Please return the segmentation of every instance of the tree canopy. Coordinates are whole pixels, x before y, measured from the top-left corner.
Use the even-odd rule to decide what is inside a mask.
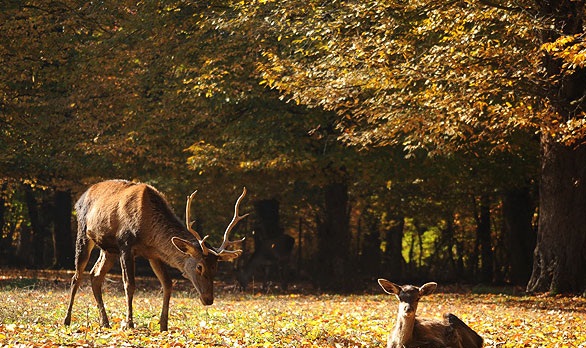
[[[586,173],[579,157],[586,138],[584,110],[584,5],[582,1],[401,1],[389,0],[343,1],[257,0],[253,1],[161,2],[106,1],[83,3],[74,0],[9,2],[0,11],[0,92],[0,134],[2,182],[34,182],[42,186],[81,191],[82,187],[101,178],[121,177],[151,182],[168,192],[173,204],[183,204],[183,196],[195,186],[210,187],[210,213],[202,213],[212,230],[220,227],[219,206],[231,204],[226,195],[245,185],[257,193],[256,199],[278,198],[290,230],[300,215],[317,239],[328,229],[350,230],[340,255],[361,255],[363,215],[374,214],[380,234],[375,250],[385,251],[392,226],[404,226],[422,244],[423,232],[445,235],[464,233],[477,239],[484,211],[505,214],[504,196],[523,189],[525,193],[536,191],[538,178],[555,172],[544,155],[545,148],[564,155],[576,171],[557,176],[564,190],[541,188],[539,217],[563,218],[542,202],[558,202],[555,192],[579,196]],[[490,245],[462,247],[463,237],[442,249],[456,251],[464,263],[480,249],[494,249],[503,243],[499,236],[485,241]],[[584,290],[586,284],[580,281],[554,287],[558,290]],[[473,268],[491,261],[470,258]],[[337,188],[345,191],[338,200],[330,196]],[[585,259],[584,252],[575,251],[574,262]],[[573,244],[578,250],[586,241],[577,237]],[[550,285],[543,281],[535,289],[545,290]],[[541,221],[539,226],[555,226],[553,222]],[[575,210],[582,206],[582,199],[576,198]],[[580,236],[569,227],[564,234]],[[557,262],[544,256],[541,263]],[[569,278],[582,277],[578,269]],[[531,226],[532,213],[523,225]],[[344,219],[348,225],[332,226]]]

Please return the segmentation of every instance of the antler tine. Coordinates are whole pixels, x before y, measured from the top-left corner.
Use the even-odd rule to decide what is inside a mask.
[[[198,232],[194,230],[192,226],[194,222],[191,221],[190,217],[191,207],[191,203],[194,197],[198,190],[195,190],[192,194],[187,197],[186,210],[185,219],[186,217],[186,226],[189,232],[196,238],[200,245],[204,255],[207,255],[210,249],[206,247],[204,242],[210,235],[206,235],[202,239]]]
[[[243,241],[244,239],[236,241],[229,241],[228,239],[231,231],[237,223],[249,215],[248,213],[243,215],[239,215],[239,206],[242,200],[247,192],[245,186],[242,193],[235,203],[234,212],[234,216],[232,220],[226,229],[224,236],[223,241],[221,245],[217,250],[217,254],[224,254],[228,255],[230,254],[229,258],[234,258],[239,257],[243,250],[235,250],[233,251],[224,249],[228,246]]]

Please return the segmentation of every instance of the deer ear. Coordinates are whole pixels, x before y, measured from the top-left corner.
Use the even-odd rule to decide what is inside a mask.
[[[438,284],[434,282],[430,282],[421,286],[419,292],[421,297],[422,296],[429,295],[433,293],[436,289],[437,285]]]
[[[385,279],[380,278],[382,279],[378,279],[379,284],[386,293],[398,295],[401,291],[401,287]]]
[[[194,245],[194,244],[186,240],[176,237],[172,237],[171,240],[172,244],[180,251],[190,256],[194,257],[198,257],[202,254],[201,253]]]

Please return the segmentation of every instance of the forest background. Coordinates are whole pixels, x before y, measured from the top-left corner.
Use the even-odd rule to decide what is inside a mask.
[[[269,1],[7,1],[0,11],[0,228],[0,264],[16,267],[73,268],[75,225],[72,203],[91,184],[103,179],[122,178],[150,183],[164,193],[177,213],[183,210],[186,195],[199,188],[195,209],[199,229],[217,239],[231,215],[230,208],[243,185],[251,192],[242,209],[253,212],[250,221],[236,232],[266,241],[286,233],[294,238],[293,275],[325,290],[355,290],[374,279],[458,281],[516,284],[530,291],[580,294],[586,290],[586,167],[584,1],[557,0],[549,1]]]

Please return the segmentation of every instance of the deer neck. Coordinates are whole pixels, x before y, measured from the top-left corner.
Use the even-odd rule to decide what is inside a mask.
[[[161,226],[159,231],[165,231],[165,233],[158,234],[157,237],[152,240],[153,246],[151,246],[151,250],[156,250],[157,255],[156,256],[164,262],[173,267],[181,271],[183,271],[186,262],[190,257],[190,256],[182,252],[173,245],[170,239],[175,236],[189,241],[195,244],[198,244],[196,240],[180,226],[174,226]]]
[[[164,257],[163,261],[175,268],[179,270],[183,271],[186,261],[191,257],[188,255],[183,253],[177,249],[171,244],[171,247],[166,249],[168,253]]]
[[[397,319],[394,329],[391,335],[389,336],[387,344],[387,348],[402,348],[412,341],[413,335],[413,331],[416,319],[415,320],[415,316],[403,316],[399,315]]]

